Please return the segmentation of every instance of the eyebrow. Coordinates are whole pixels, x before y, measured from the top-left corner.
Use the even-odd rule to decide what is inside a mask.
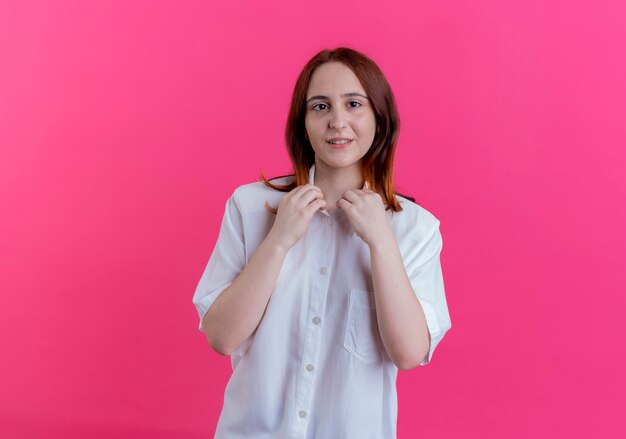
[[[365,99],[369,99],[368,97],[360,93],[356,92],[350,92],[352,93],[347,93],[342,95],[342,97],[348,97],[359,96]],[[312,100],[317,99],[330,99],[326,96],[321,95],[317,95],[311,97],[306,100],[306,104],[307,103]]]

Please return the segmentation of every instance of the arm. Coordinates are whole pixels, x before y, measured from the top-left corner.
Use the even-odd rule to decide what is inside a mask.
[[[288,249],[275,243],[270,234],[261,244],[243,270],[235,279],[217,298],[203,319],[203,324],[207,337],[208,342],[214,350],[223,355],[229,355],[256,330],[263,316],[287,253]]]
[[[273,226],[266,238],[257,248],[246,265],[244,254],[243,233],[235,212],[226,216],[217,244],[206,271],[205,285],[212,285],[213,294],[218,294],[202,318],[202,325],[208,342],[214,350],[223,355],[229,355],[255,332],[263,317],[288,251],[305,234],[313,215],[317,210],[326,206],[319,188],[308,184],[295,188],[281,199]],[[198,296],[202,296],[207,289],[202,287]],[[215,289],[215,285],[222,285],[223,290]]]
[[[389,229],[380,235],[378,240],[370,245],[371,263],[378,326],[384,346],[390,357],[399,369],[408,370],[418,365],[428,354],[430,347],[430,336],[424,312],[409,280],[397,242],[393,233]]]
[[[368,246],[370,251],[373,288],[378,328],[384,348],[398,369],[407,370],[419,365],[429,364],[435,348],[451,326],[444,287],[440,258],[443,242],[439,228],[439,220],[423,208],[417,208],[413,217],[406,219],[414,222],[401,233],[399,243],[386,217],[381,195],[368,189],[360,190],[347,190],[337,202],[337,206],[345,211],[355,231]]]

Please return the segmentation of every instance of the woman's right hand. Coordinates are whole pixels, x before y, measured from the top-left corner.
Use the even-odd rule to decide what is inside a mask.
[[[289,249],[299,241],[307,231],[313,215],[318,209],[326,207],[326,202],[323,198],[322,192],[320,188],[311,184],[306,184],[297,187],[289,192],[281,199],[273,226],[268,235],[276,244]]]

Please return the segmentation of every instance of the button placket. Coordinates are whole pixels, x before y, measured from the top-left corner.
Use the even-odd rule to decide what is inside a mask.
[[[311,324],[307,325],[304,343],[304,354],[302,360],[305,365],[301,375],[301,384],[297,398],[298,419],[300,424],[307,422],[308,416],[308,412],[313,396],[313,388],[315,376],[313,372],[315,368],[314,364],[319,354],[319,349],[322,332],[318,329],[322,320],[319,316],[323,311],[328,283],[328,279],[324,282],[316,282],[317,288],[311,300],[309,312]],[[319,267],[319,277],[326,277],[328,270],[326,266]]]
[[[321,325],[328,293],[330,272],[335,256],[335,240],[333,236],[337,231],[333,228],[323,228],[323,222],[318,224],[322,229],[313,229],[329,238],[330,245],[322,245],[316,241],[318,245],[314,251],[310,260],[313,270],[317,265],[317,274],[311,273],[318,278],[312,284],[312,291],[308,313],[308,322],[304,336],[304,347],[301,359],[302,368],[299,377],[298,391],[295,400],[294,433],[298,436],[305,433],[310,413],[314,393],[316,376],[315,370],[319,354],[322,334]],[[320,217],[332,224],[336,221],[326,212],[321,211],[327,218]]]

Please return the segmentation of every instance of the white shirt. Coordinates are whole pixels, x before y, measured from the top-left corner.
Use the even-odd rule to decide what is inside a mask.
[[[225,390],[223,408],[218,422],[215,439],[255,438],[350,439],[395,438],[397,419],[396,367],[384,349],[377,324],[374,301],[369,246],[357,236],[342,209],[331,212],[319,210],[313,215],[307,233],[287,253],[263,318],[255,334],[242,343],[231,355],[233,372]],[[199,329],[204,332],[202,319],[216,298],[241,272],[271,228],[275,217],[264,208],[266,200],[275,208],[286,193],[267,188],[261,181],[239,186],[227,201],[218,239],[193,297],[200,319]],[[399,247],[409,279],[423,309],[431,336],[430,352],[420,365],[429,364],[435,349],[451,326],[445,295],[440,258],[442,243],[438,219],[422,207],[396,194],[404,210],[399,212],[386,211]],[[294,176],[276,178],[275,183],[288,184]],[[310,169],[310,184],[314,183],[314,164]]]

